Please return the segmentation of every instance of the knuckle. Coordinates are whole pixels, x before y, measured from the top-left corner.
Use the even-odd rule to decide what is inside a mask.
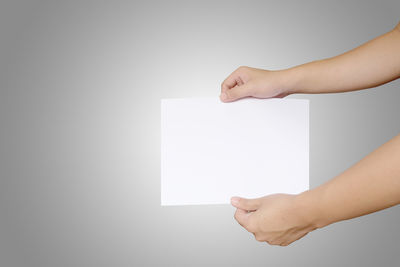
[[[225,86],[227,82],[226,79],[225,80],[221,82],[221,87],[224,87]]]
[[[239,221],[239,215],[237,210],[234,214],[234,219],[237,221]]]
[[[275,245],[275,243],[274,242],[270,240],[266,240],[266,242],[270,245]]]
[[[248,231],[254,233],[258,230],[254,227],[255,226],[249,223],[246,228],[247,228]]]
[[[267,240],[266,242],[271,245],[280,245],[280,243],[279,243],[275,240]]]
[[[248,68],[249,67],[243,65],[239,67],[238,70],[247,70]]]
[[[260,242],[264,242],[265,241],[261,236],[256,234],[255,237],[256,241]]]

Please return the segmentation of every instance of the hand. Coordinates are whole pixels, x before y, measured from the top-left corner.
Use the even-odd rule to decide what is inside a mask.
[[[287,86],[288,76],[284,75],[284,71],[271,71],[247,67],[241,66],[225,79],[221,86],[221,92],[220,99],[224,102],[230,102],[242,98],[252,96],[250,97],[265,98],[277,97],[279,98],[287,96],[289,93]]]
[[[309,212],[309,207],[302,205],[298,200],[297,195],[281,194],[276,194],[254,199],[249,199],[234,197],[231,200],[232,205],[237,208],[234,216],[238,223],[248,231],[254,234],[257,241],[264,242],[274,245],[286,246],[304,236],[317,228],[312,219]]]

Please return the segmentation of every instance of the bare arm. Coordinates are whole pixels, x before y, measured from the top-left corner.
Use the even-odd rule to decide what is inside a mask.
[[[241,98],[250,96],[259,98],[282,97],[295,93],[326,93],[343,92],[357,90],[374,87],[388,82],[400,77],[400,23],[394,29],[352,50],[340,55],[331,58],[315,61],[284,70],[274,71],[264,70],[247,67],[240,67],[227,77],[221,86],[221,100],[225,102],[230,102]]]
[[[374,87],[386,83],[400,77],[400,23],[394,29],[354,49],[335,57],[309,63],[287,70],[288,76],[293,76],[292,83],[292,88],[287,89],[294,93],[325,93],[350,91]]]
[[[276,245],[287,245],[304,236],[315,229],[323,227],[332,223],[357,217],[400,204],[400,134],[363,159],[352,167],[328,182],[316,188],[297,195],[277,194],[255,199],[246,199],[238,197],[232,197],[232,205],[236,207],[235,218],[245,229],[252,233],[258,241],[264,241]],[[250,96],[263,98],[274,97],[281,97],[293,93],[323,93],[342,92],[374,87],[400,77],[400,23],[395,29],[359,47],[341,55],[328,59],[312,62],[289,69],[280,71],[270,71],[241,67],[229,76],[223,83],[221,89],[221,100],[225,102],[233,101],[243,97]]]
[[[299,197],[299,201],[303,201],[311,209],[314,222],[317,227],[321,227],[339,221],[349,219],[367,214],[390,207],[395,205],[400,204],[400,134],[377,149],[352,167],[328,182],[312,190],[302,193]]]
[[[367,214],[396,205],[400,203],[400,135],[399,135],[376,150],[349,169],[328,182],[316,188],[297,195],[277,194],[255,199],[247,199],[236,197],[232,198],[232,205],[237,208],[235,215],[236,220],[247,230],[252,233],[258,241],[264,241],[274,245],[287,245],[304,236],[314,230],[339,221],[349,219]]]

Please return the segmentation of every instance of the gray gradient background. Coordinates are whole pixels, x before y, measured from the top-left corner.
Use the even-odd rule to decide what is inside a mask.
[[[228,205],[171,207],[160,207],[160,99],[170,97],[198,97],[219,95],[221,81],[238,66],[243,65],[271,69],[283,68],[341,53],[393,28],[399,19],[400,1],[342,1],[176,2],[70,1],[1,1],[0,14],[0,266],[200,266],[204,265],[227,266],[398,266],[400,259],[399,239],[400,206],[360,218],[335,224],[316,231],[287,247],[274,247],[257,241],[233,220],[234,209]],[[396,81],[376,89],[333,95],[294,95],[289,97],[310,99],[310,184],[314,187],[327,181],[400,132],[400,82]]]

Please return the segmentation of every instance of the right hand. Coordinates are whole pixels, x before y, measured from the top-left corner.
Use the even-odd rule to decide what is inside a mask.
[[[224,102],[230,102],[246,97],[269,98],[274,97],[281,98],[290,94],[284,84],[285,78],[282,71],[271,71],[241,66],[225,79],[221,86],[221,92],[220,99]]]

